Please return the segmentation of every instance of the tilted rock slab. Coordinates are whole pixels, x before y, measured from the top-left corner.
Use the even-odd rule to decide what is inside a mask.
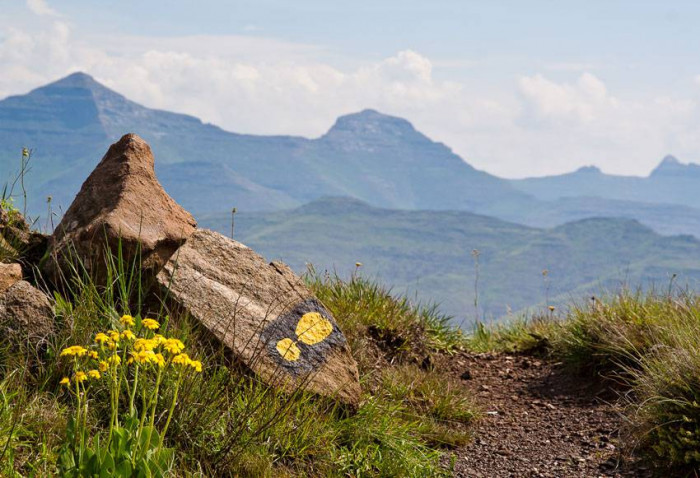
[[[148,144],[136,134],[127,134],[111,146],[99,164],[87,179],[55,231],[51,241],[51,257],[44,270],[55,278],[58,270],[79,258],[89,270],[96,271],[99,281],[99,269],[104,266],[104,254],[107,244],[114,253],[120,240],[127,260],[134,258],[139,246],[144,267],[158,270],[172,254],[196,228],[196,223],[191,214],[178,205],[163,189],[156,177],[154,169],[154,157]]]
[[[358,406],[361,391],[357,366],[346,340],[331,314],[313,295],[300,278],[284,264],[275,262],[269,264],[260,256],[246,246],[213,231],[197,230],[175,253],[157,276],[157,280],[168,297],[199,321],[248,366],[268,383],[290,390],[302,387],[322,395],[333,397],[352,406]]]

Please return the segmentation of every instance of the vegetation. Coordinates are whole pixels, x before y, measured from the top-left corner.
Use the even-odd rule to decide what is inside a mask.
[[[468,438],[466,425],[475,417],[474,405],[461,385],[431,367],[433,363],[456,349],[462,339],[435,310],[412,306],[407,299],[395,298],[376,284],[356,276],[346,283],[337,278],[310,277],[310,283],[343,327],[360,365],[364,395],[356,413],[333,402],[300,391],[290,394],[271,389],[231,360],[214,340],[187,316],[160,306],[146,306],[148,291],[135,268],[116,255],[106,262],[110,279],[106,286],[99,285],[77,267],[62,293],[55,293],[56,320],[62,327],[41,355],[5,342],[0,348],[0,476],[52,475],[89,476],[96,470],[110,470],[110,476],[245,476],[448,476],[440,457]],[[201,365],[201,373],[185,372],[175,364],[178,353],[188,353],[188,361]],[[170,343],[177,345],[177,351],[168,352]]]

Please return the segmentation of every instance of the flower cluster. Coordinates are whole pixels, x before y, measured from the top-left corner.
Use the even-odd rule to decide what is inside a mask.
[[[160,326],[158,320],[122,315],[116,329],[96,333],[90,346],[73,345],[61,350],[60,358],[72,361],[72,372],[70,376],[63,377],[60,382],[75,398],[77,404],[74,422],[77,436],[82,436],[88,425],[88,394],[90,383],[104,378],[109,392],[111,414],[106,446],[109,447],[113,437],[124,437],[124,424],[130,424],[137,450],[131,454],[133,467],[138,457],[142,459],[152,453],[153,442],[151,438],[156,428],[156,415],[160,414],[158,408],[162,395],[160,391],[162,387],[172,387],[165,425],[159,431],[156,452],[161,449],[176,406],[179,390],[189,372],[202,373],[202,362],[192,359],[184,351],[186,347],[181,340],[156,333]],[[83,455],[85,444],[81,439],[74,443],[78,458]],[[138,420],[122,420],[123,413]],[[122,404],[128,404],[127,410],[120,410]],[[120,399],[125,390],[127,396],[125,400]],[[140,397],[140,407],[135,400]],[[123,431],[114,433],[118,429]]]
[[[135,329],[137,322],[131,315],[123,315],[120,319],[123,330],[111,330],[97,333],[94,337],[94,344],[86,347],[75,345],[63,349],[59,356],[73,359],[73,377],[63,377],[59,384],[69,387],[73,384],[80,384],[88,380],[98,380],[107,374],[117,374],[117,369],[124,361],[127,365],[144,366],[152,365],[162,369],[171,366],[181,368],[186,367],[197,372],[202,372],[202,363],[192,359],[186,354],[182,353],[186,345],[177,338],[168,338],[154,332],[161,327],[158,321],[148,318],[141,320],[139,328]]]

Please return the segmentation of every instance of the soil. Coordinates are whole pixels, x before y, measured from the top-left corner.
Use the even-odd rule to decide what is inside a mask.
[[[571,375],[560,365],[528,356],[479,354],[454,357],[450,364],[454,371],[472,391],[484,415],[475,425],[473,440],[465,447],[455,451],[454,461],[455,476],[492,478],[515,477],[652,477],[652,471],[630,456],[624,457],[621,452],[620,430],[622,419],[615,405],[616,395],[598,382],[593,383]]]

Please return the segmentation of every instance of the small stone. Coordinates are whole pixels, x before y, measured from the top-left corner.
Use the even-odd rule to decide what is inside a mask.
[[[13,285],[21,280],[22,280],[22,269],[20,265],[16,263],[8,264],[4,263],[0,263],[0,294],[4,293],[8,289]]]
[[[25,281],[18,281],[6,290],[4,294],[0,299],[0,335],[9,339],[9,343],[14,347],[28,346],[29,350],[35,350],[54,333],[55,328],[53,308],[49,299],[45,294]]]

